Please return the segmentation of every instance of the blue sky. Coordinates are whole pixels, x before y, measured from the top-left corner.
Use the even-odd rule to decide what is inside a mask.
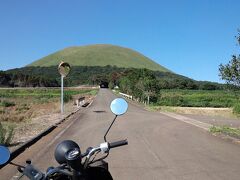
[[[198,80],[204,80],[220,82],[218,75],[218,67],[220,63],[226,64],[230,59],[232,54],[239,54],[240,49],[234,37],[237,33],[237,29],[240,28],[240,0],[170,0],[166,1],[156,0],[73,0],[43,0],[39,1],[27,0],[9,0],[0,2],[0,70],[22,67],[40,58],[69,46],[79,46],[93,44],[113,44],[134,49],[176,73]]]

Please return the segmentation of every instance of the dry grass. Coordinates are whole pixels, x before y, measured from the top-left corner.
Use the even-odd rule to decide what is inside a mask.
[[[213,108],[205,107],[207,108],[197,107],[181,107],[163,106],[154,106],[152,107],[148,107],[149,110],[155,111],[172,112],[184,114],[204,115],[211,116],[216,116],[232,118],[237,118],[236,115],[233,114],[232,109],[233,108]]]
[[[56,90],[44,90],[44,92],[38,90],[30,89],[28,94],[28,89],[14,91],[12,88],[7,95],[0,91],[0,122],[5,126],[14,125],[14,137],[12,143],[17,144],[24,142],[30,139],[57,122],[61,120],[64,115],[60,115],[60,98],[54,94]],[[69,92],[71,97],[68,103],[65,103],[65,115],[69,114],[77,109],[74,105],[74,100],[80,96],[85,96],[87,100],[91,98],[97,93],[90,91],[86,90],[82,91],[77,89],[78,90],[68,90],[68,94]],[[20,95],[16,94],[20,92]],[[46,93],[46,97],[44,96]]]

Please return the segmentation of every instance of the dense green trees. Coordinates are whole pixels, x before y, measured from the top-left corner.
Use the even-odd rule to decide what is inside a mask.
[[[94,85],[98,85],[102,82],[110,83],[110,87],[119,86],[120,82],[123,86],[124,92],[129,92],[136,86],[140,91],[144,91],[145,95],[141,95],[143,100],[146,95],[147,94],[151,94],[152,91],[146,92],[155,82],[159,89],[189,89],[195,90],[199,89],[212,90],[223,89],[224,85],[216,83],[210,82],[205,82],[195,81],[189,78],[183,76],[168,72],[163,72],[140,69],[136,69],[132,68],[131,69],[121,68],[114,66],[107,66],[103,67],[95,66],[91,67],[87,66],[78,66],[80,67],[73,66],[71,70],[69,75],[66,77],[64,82],[66,86],[75,86],[83,84]],[[0,86],[17,87],[19,86],[24,87],[51,87],[60,86],[60,76],[57,70],[57,67],[53,66],[54,67],[27,67],[9,70],[7,71],[0,71]],[[130,84],[130,88],[125,84]],[[153,81],[149,80],[153,79]]]
[[[11,77],[9,75],[2,71],[0,71],[0,86],[6,86],[6,87],[10,86]]]
[[[225,65],[221,64],[220,64],[219,68],[220,74],[219,74],[222,80],[224,80],[229,84],[231,84],[239,87],[240,85],[240,56],[238,55],[232,55],[232,59],[230,60],[228,64]],[[237,40],[239,45],[240,45],[240,30],[238,30],[238,35],[236,37]]]
[[[153,72],[149,70],[145,69],[134,69],[136,70],[131,70],[124,75],[120,78],[119,83],[120,90],[121,90],[126,93],[133,95],[136,100],[143,102],[147,102],[151,101],[152,102],[156,102],[159,96],[160,92],[160,88],[158,80]]]
[[[0,74],[0,87],[54,87],[59,86],[59,82],[54,78],[49,77],[40,75],[34,75],[23,73],[19,71],[8,73],[1,71]]]
[[[238,86],[240,86],[240,56],[233,55],[231,60],[230,60],[228,64],[224,65],[220,64],[219,69],[221,78],[227,82],[227,83],[232,84]]]

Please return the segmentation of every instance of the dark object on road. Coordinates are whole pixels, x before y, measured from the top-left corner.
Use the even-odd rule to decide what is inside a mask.
[[[63,179],[82,180],[111,180],[113,179],[108,169],[108,163],[104,159],[109,155],[110,149],[129,144],[126,139],[110,143],[107,141],[106,137],[113,124],[118,116],[122,115],[126,112],[128,108],[128,104],[123,98],[118,98],[113,100],[110,106],[111,110],[115,115],[115,117],[106,132],[104,136],[104,143],[102,143],[97,147],[93,148],[91,147],[87,148],[86,152],[82,154],[80,148],[77,143],[71,140],[67,140],[63,141],[57,145],[55,152],[55,157],[56,161],[61,165],[57,167],[49,167],[45,174],[36,168],[31,164],[31,160],[27,160],[25,166],[19,165],[12,162],[8,163],[18,167],[18,171],[32,180],[46,180],[50,179],[57,180]],[[8,149],[4,146],[0,146],[0,164],[5,164],[9,161],[10,157],[10,153]],[[102,157],[98,157],[97,154],[101,152],[104,154]]]
[[[99,113],[106,113],[106,111],[104,110],[96,110],[92,112]]]

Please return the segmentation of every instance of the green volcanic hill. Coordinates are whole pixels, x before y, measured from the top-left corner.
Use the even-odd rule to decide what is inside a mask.
[[[70,72],[65,81],[65,86],[94,85],[98,85],[103,82],[111,84],[120,85],[121,82],[126,83],[133,78],[129,76],[134,74],[134,78],[141,80],[140,75],[142,75],[157,79],[158,86],[162,89],[209,89],[223,89],[222,85],[220,84],[208,82],[199,82],[189,78],[174,73],[141,54],[131,49],[110,45],[88,45],[90,46],[71,47],[58,51],[30,64],[25,67],[7,70],[8,71],[0,71],[0,87],[57,87],[61,85],[60,76],[58,72],[57,66],[61,61],[68,62],[72,67]]]
[[[141,54],[135,51],[130,49],[112,45],[105,45],[92,45],[86,46],[70,47],[56,52],[38,60],[28,65],[29,66],[34,66],[47,67],[54,66],[58,65],[61,61],[68,62],[72,66],[107,66],[107,65],[120,67],[127,68],[145,68],[156,71],[166,72],[170,72],[169,70]]]

